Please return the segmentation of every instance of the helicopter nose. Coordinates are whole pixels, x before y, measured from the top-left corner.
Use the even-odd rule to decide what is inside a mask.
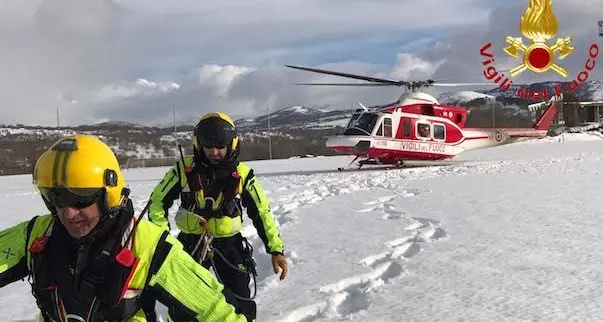
[[[356,153],[363,153],[367,152],[371,145],[371,141],[365,139],[346,136],[332,136],[327,138],[326,147],[342,153],[347,153],[351,152]]]

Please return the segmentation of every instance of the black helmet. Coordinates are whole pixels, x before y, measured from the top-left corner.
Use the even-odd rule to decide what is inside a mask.
[[[227,153],[225,157],[225,161],[233,161],[238,157],[239,151],[239,142],[234,124],[234,123],[230,117],[224,113],[218,112],[212,112],[203,116],[194,129],[193,138],[194,154],[204,158],[203,147],[227,148]]]

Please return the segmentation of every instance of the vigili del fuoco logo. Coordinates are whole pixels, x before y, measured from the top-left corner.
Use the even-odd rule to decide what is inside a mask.
[[[570,74],[562,63],[563,59],[570,55],[576,54],[570,37],[557,37],[549,46],[549,40],[556,36],[558,27],[556,18],[553,12],[552,0],[529,0],[528,5],[521,18],[519,30],[526,39],[519,37],[507,36],[505,40],[508,45],[502,49],[506,54],[519,61],[517,65],[508,71],[511,78],[527,71],[537,73],[543,73],[550,72],[555,73],[564,78],[568,78]],[[527,88],[519,88],[515,95],[520,98],[527,98],[539,101],[548,99],[553,96],[559,96],[564,92],[577,90],[581,84],[589,80],[589,73],[596,67],[596,59],[599,53],[599,46],[593,42],[588,49],[583,69],[568,83],[554,85],[551,89],[544,88],[540,91]],[[509,90],[513,83],[504,73],[499,73],[493,65],[495,58],[489,51],[493,43],[487,43],[480,48],[480,55],[485,59],[481,62],[484,67],[483,73],[485,78],[492,81],[505,91]]]

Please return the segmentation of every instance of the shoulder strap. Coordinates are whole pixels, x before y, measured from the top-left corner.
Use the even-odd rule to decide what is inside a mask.
[[[113,259],[113,253],[116,249],[118,238],[115,236],[111,236],[108,240],[102,247],[100,253],[95,256],[88,271],[81,276],[81,283],[79,287],[79,292],[83,298],[88,300],[94,298],[96,295],[96,289],[104,280],[108,269]]]
[[[32,266],[32,259],[39,254],[43,252],[50,237],[52,233],[54,225],[54,217],[50,222],[50,224],[46,228],[43,236],[36,238],[29,247],[29,241],[38,216],[35,216],[29,223],[27,227],[26,248],[27,259],[28,257],[27,264],[28,268],[31,272]]]
[[[229,201],[235,198],[236,197],[241,178],[238,172],[235,169],[231,175],[230,179],[226,184],[225,188],[223,192],[225,201]]]
[[[190,165],[187,165],[184,159],[181,160],[188,187],[192,192],[196,192],[203,189],[200,177],[199,176],[194,170],[194,160],[192,160]]]
[[[38,217],[39,216],[34,216],[28,223],[26,230],[25,250],[25,252],[27,259],[27,265],[29,269],[30,261],[29,242],[31,237],[30,235],[33,229],[33,227]]]
[[[105,281],[106,274],[114,260],[122,266],[128,267],[133,264],[134,259],[130,249],[131,247],[130,237],[134,232],[133,226],[139,222],[134,223],[132,218],[128,218],[129,224],[123,229],[116,234],[112,234],[102,246],[100,252],[94,257],[89,270],[85,274],[81,276],[81,282],[79,291],[83,299],[93,299],[96,295],[96,291],[99,285]]]
[[[241,178],[237,171],[234,171],[225,186],[223,190],[223,201],[221,206],[224,214],[229,217],[236,217],[241,213],[235,210],[240,207],[235,199],[237,197],[238,187],[240,183]]]

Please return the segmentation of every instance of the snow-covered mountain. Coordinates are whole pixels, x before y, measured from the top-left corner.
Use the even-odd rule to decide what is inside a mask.
[[[573,93],[578,97],[585,100],[603,100],[603,81],[599,80],[590,80],[578,86],[578,89]],[[537,90],[541,91],[544,87],[549,91],[549,95],[552,95],[553,86],[560,85],[564,91],[568,89],[567,85],[572,82],[541,82],[528,85],[530,90]],[[507,92],[499,88],[492,89],[484,92],[486,94],[495,96],[499,98],[514,98],[518,89],[524,86],[517,85],[513,85]]]
[[[276,111],[266,115],[259,116],[255,118],[240,119],[235,121],[236,126],[242,130],[251,131],[258,131],[267,130],[269,121],[271,128],[278,129],[285,127],[292,129],[317,129],[334,128],[338,126],[346,126],[347,120],[351,117],[353,110],[330,110],[301,106],[291,106]]]
[[[478,99],[486,99],[494,101],[496,100],[496,96],[483,93],[475,91],[459,91],[457,92],[449,92],[440,94],[437,98],[440,104],[449,104],[453,105],[462,104]]]

